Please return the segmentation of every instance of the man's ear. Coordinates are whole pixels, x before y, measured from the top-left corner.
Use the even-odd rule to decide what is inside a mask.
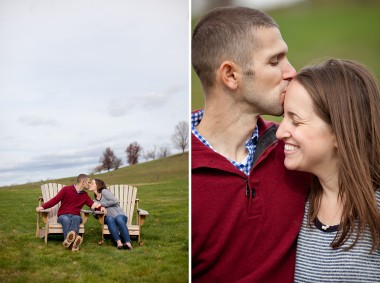
[[[220,66],[219,70],[220,78],[223,84],[227,87],[232,90],[236,90],[238,86],[238,74],[237,69],[238,71],[238,67],[234,62],[228,61],[224,61]]]

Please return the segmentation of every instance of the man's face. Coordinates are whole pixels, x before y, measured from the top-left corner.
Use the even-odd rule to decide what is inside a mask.
[[[291,79],[296,75],[296,71],[287,59],[288,48],[282,37],[278,28],[273,27],[271,28],[261,28],[256,31],[256,38],[260,44],[256,49],[252,57],[252,67],[254,75],[245,75],[243,81],[244,96],[258,114],[263,114],[279,116],[283,114],[283,102],[286,89]]]
[[[89,188],[91,184],[90,178],[85,179],[87,180],[82,181],[82,185],[84,189],[89,189]]]

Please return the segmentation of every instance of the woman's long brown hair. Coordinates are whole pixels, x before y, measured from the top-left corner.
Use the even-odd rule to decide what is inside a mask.
[[[99,179],[94,179],[95,182],[97,187],[97,192],[100,193],[101,193],[102,190],[107,188],[105,182],[103,180]]]
[[[380,214],[375,194],[380,185],[380,94],[378,85],[374,76],[366,67],[354,61],[330,59],[317,66],[303,68],[295,79],[308,91],[313,101],[314,109],[318,116],[330,125],[336,137],[338,147],[337,151],[339,162],[339,196],[343,203],[343,212],[337,235],[331,245],[334,248],[343,247],[347,250],[353,247],[368,227],[372,238],[372,252],[380,247]],[[320,207],[322,196],[322,188],[317,178],[314,179],[310,195],[310,207],[308,217],[308,222],[311,226],[316,218]]]

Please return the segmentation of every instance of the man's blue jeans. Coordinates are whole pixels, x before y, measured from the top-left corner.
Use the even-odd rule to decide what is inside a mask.
[[[80,216],[71,214],[64,214],[59,216],[57,222],[61,224],[62,226],[64,239],[66,239],[67,234],[71,231],[74,231],[78,236],[79,232],[79,227],[82,222],[82,218]]]
[[[132,242],[131,241],[128,229],[126,224],[128,219],[125,215],[121,214],[120,214],[115,217],[107,216],[105,218],[105,222],[108,226],[108,228],[114,241],[116,242],[122,238],[123,243],[130,242]],[[120,234],[119,236],[119,232],[120,230]]]

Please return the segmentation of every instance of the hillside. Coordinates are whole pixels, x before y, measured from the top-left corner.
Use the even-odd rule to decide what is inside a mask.
[[[188,176],[188,151],[187,153],[170,156],[166,158],[150,161],[143,163],[125,167],[118,169],[118,170],[100,174],[90,175],[90,178],[98,178],[104,180],[108,184],[127,184],[136,186],[153,183],[157,183],[178,180],[187,180]],[[0,187],[0,189],[23,188],[40,187],[42,183],[52,182],[64,184],[74,184],[77,176],[67,177],[68,178],[53,179],[19,185]],[[85,172],[78,172],[78,174],[83,173],[87,173]]]

